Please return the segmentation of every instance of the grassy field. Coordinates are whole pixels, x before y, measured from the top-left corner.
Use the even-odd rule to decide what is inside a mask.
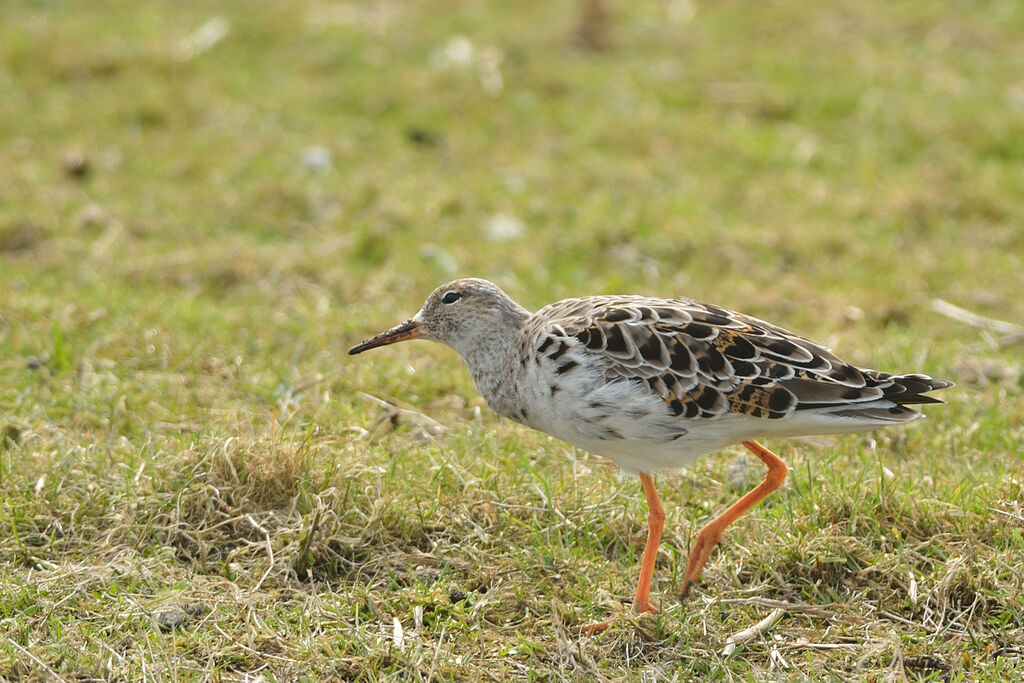
[[[573,3],[226,2],[9,0],[0,5],[0,680],[647,680],[1007,680],[1024,676],[1024,396],[1024,344],[998,346],[999,333],[936,314],[929,304],[938,297],[990,318],[1024,322],[1024,4],[1017,2],[609,2],[605,14]],[[641,488],[599,459],[491,415],[454,352],[422,342],[348,358],[349,345],[410,315],[441,281],[465,275],[492,278],[531,310],[564,296],[615,292],[694,296],[775,321],[865,366],[956,380],[924,422],[880,434],[769,443],[792,467],[786,486],[731,528],[690,597],[678,593],[693,533],[762,477],[762,466],[737,447],[657,479],[669,519],[653,585],[660,613],[632,619],[597,637],[573,636],[572,627],[629,607],[646,526]],[[727,639],[774,614],[773,623],[727,655]]]

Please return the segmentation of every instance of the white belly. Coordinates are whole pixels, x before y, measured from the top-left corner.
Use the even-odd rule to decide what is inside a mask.
[[[653,472],[685,466],[703,455],[743,439],[755,437],[764,420],[754,420],[744,415],[732,414],[712,419],[674,417],[666,402],[651,393],[646,385],[628,381],[605,382],[600,373],[581,367],[570,374],[559,376],[544,366],[531,364],[517,383],[517,392],[521,409],[526,414],[510,414],[514,419],[592,453],[608,458],[627,472]]]

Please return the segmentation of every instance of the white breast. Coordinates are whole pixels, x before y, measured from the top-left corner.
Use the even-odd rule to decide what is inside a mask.
[[[684,466],[702,455],[722,448],[743,438],[754,438],[762,420],[753,420],[743,415],[727,415],[714,419],[684,419],[673,415],[667,404],[651,392],[645,384],[624,380],[607,382],[602,368],[594,364],[594,356],[579,348],[568,351],[557,363],[542,359],[539,365],[533,358],[523,367],[515,381],[518,411],[508,414],[515,420],[556,437],[582,449],[610,459],[628,472],[652,472]],[[556,371],[567,360],[575,360],[578,365],[562,375]]]

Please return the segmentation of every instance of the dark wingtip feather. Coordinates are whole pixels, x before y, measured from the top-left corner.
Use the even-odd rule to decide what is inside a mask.
[[[883,390],[884,397],[900,405],[917,404],[929,404],[944,403],[939,399],[923,395],[927,392],[948,388],[954,386],[953,382],[945,380],[936,380],[926,375],[916,374],[899,375],[888,378],[893,384]]]
[[[942,400],[929,396],[917,394],[905,395],[901,394],[896,396],[886,396],[899,405],[924,404],[944,404]]]

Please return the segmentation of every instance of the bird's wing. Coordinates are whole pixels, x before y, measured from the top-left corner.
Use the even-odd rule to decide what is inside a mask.
[[[897,375],[862,369],[844,362],[826,348],[762,320],[689,299],[656,299],[644,297],[592,297],[558,302],[539,312],[533,319],[544,321],[532,337],[541,356],[563,355],[569,347],[585,353],[586,361],[603,367],[607,381],[625,381],[643,384],[664,401],[672,415],[689,418],[716,418],[733,412],[768,419],[781,419],[799,410],[818,408],[852,409],[886,398],[898,409],[902,404],[939,402],[922,394],[951,384],[922,375]],[[892,421],[902,421],[915,412],[900,408],[909,415],[892,414]],[[567,367],[559,373],[571,371],[579,362],[566,359]]]

